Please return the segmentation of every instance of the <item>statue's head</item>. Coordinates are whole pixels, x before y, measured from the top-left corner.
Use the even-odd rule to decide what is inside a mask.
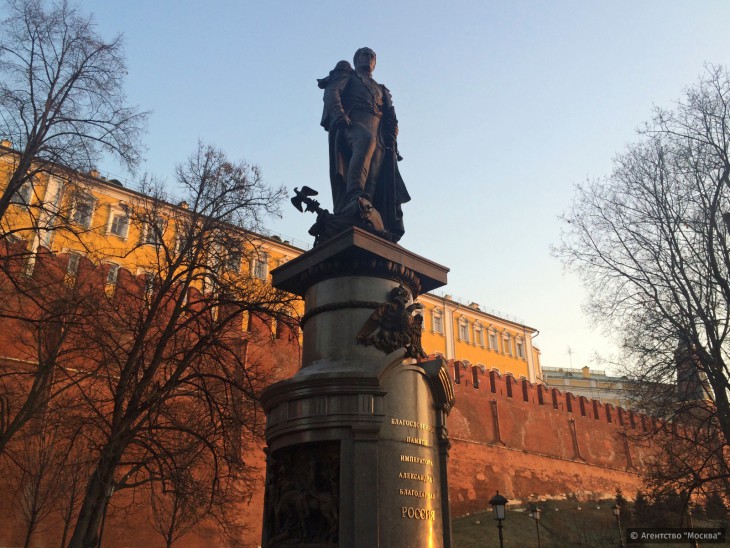
[[[370,72],[374,70],[376,63],[376,55],[374,51],[366,46],[356,51],[353,58],[355,69],[364,69]]]

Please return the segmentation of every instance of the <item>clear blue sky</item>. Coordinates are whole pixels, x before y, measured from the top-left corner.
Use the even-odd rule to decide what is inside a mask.
[[[610,173],[613,156],[635,137],[635,128],[650,117],[652,105],[670,106],[703,70],[703,63],[729,64],[730,50],[730,2],[704,0],[518,1],[376,1],[356,3],[340,1],[238,1],[128,0],[124,2],[83,0],[83,9],[94,12],[100,32],[107,37],[119,31],[125,34],[129,73],[126,85],[130,102],[152,111],[144,170],[172,181],[173,166],[192,151],[199,139],[223,147],[233,158],[244,158],[259,165],[268,181],[291,188],[305,184],[320,190],[325,208],[329,205],[326,133],[319,125],[323,100],[315,80],[326,75],[340,59],[350,59],[357,47],[372,46],[379,58],[374,77],[391,89],[400,122],[399,146],[405,159],[399,166],[414,200],[405,206],[406,234],[401,245],[451,268],[447,292],[515,316],[541,331],[536,340],[546,366],[570,366],[569,345],[573,350],[572,365],[594,365],[593,352],[613,353],[609,338],[590,328],[580,309],[585,295],[574,275],[565,275],[548,248],[560,238],[558,217],[571,203],[574,183]],[[270,229],[304,242],[313,219],[284,204],[283,219],[270,221]],[[101,170],[128,178],[113,162]]]

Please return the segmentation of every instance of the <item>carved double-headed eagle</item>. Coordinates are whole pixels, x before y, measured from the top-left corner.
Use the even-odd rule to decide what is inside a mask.
[[[422,305],[418,303],[407,304],[410,296],[409,291],[401,284],[391,291],[389,297],[390,301],[379,305],[360,330],[356,338],[357,342],[367,346],[371,345],[388,354],[401,348],[405,348],[407,357],[418,359],[428,357],[421,346],[421,336],[423,325],[423,315],[413,312],[422,310]]]

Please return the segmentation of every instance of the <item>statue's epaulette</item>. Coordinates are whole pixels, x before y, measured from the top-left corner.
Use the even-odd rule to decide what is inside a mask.
[[[352,67],[349,62],[345,60],[340,60],[336,65],[334,69],[330,72],[328,76],[322,79],[318,79],[318,87],[323,90],[329,83],[332,78],[338,73],[344,72],[349,73],[353,72]]]
[[[340,60],[336,65],[333,71],[337,71],[344,70],[350,72],[354,71],[353,70],[353,69],[349,62],[345,60]]]

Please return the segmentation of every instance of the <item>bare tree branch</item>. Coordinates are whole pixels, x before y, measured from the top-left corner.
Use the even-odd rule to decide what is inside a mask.
[[[730,257],[728,216],[730,212],[730,111],[730,76],[725,68],[709,66],[696,85],[686,90],[685,97],[672,109],[657,108],[651,121],[639,131],[639,140],[616,157],[612,175],[577,187],[573,208],[564,216],[565,225],[561,245],[555,250],[566,266],[578,272],[590,293],[587,310],[594,319],[620,335],[626,365],[644,385],[635,404],[662,420],[661,426],[650,431],[664,453],[651,467],[655,484],[665,482],[688,494],[711,490],[727,479],[730,444],[730,371],[728,362],[730,319]]]

